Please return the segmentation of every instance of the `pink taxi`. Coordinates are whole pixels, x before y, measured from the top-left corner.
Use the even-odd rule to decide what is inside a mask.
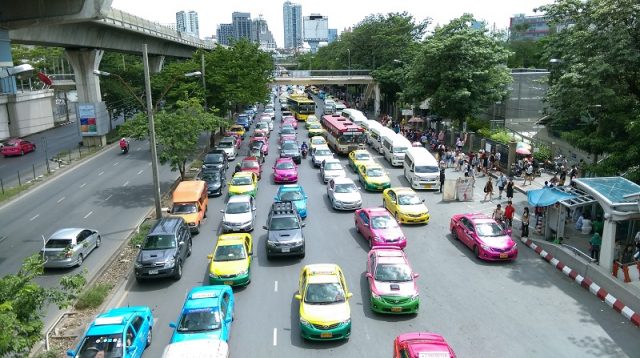
[[[249,156],[244,158],[241,163],[241,171],[246,172],[251,172],[256,174],[259,180],[261,178],[262,168],[259,161],[257,157],[255,157]]]
[[[413,271],[403,250],[397,247],[381,247],[375,246],[368,254],[367,270],[366,275],[368,281],[370,293],[370,307],[374,312],[386,314],[417,314],[419,309],[419,292],[416,283],[416,279],[420,276]]]
[[[450,225],[451,234],[454,239],[459,240],[472,250],[479,259],[491,261],[514,260],[518,254],[517,244],[511,239],[511,230],[505,228],[490,217],[482,213],[457,214],[451,218]]]
[[[298,125],[298,121],[294,118],[296,117],[285,117],[282,123],[284,127],[286,125],[290,125],[295,129],[297,129]]]
[[[386,209],[377,207],[371,208],[363,208],[355,211],[354,216],[356,229],[368,242],[370,248],[377,246],[392,246],[402,248],[406,247],[406,238],[402,230],[395,219]]]
[[[258,142],[262,142],[263,144],[261,148],[261,151],[263,155],[264,156],[268,155],[269,151],[269,142],[267,138],[265,137],[261,137],[255,136],[251,138],[250,143],[250,147],[251,145],[251,143]]]
[[[416,358],[427,357],[450,358],[457,358],[453,350],[442,336],[438,334],[429,332],[413,332],[399,335],[394,339],[393,358]]]
[[[273,173],[274,183],[296,183],[298,180],[298,176],[297,167],[291,158],[278,158],[273,168],[274,172]]]

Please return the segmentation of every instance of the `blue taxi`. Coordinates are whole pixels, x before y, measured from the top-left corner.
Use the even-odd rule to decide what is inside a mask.
[[[228,342],[234,311],[234,299],[233,292],[230,286],[226,285],[212,285],[210,286],[195,287],[188,293],[177,322],[173,322],[169,324],[174,330],[171,341],[173,343],[191,340],[208,339],[218,339],[225,342]]]
[[[307,214],[307,196],[302,186],[298,184],[290,184],[286,185],[281,185],[274,199],[277,202],[292,201],[295,205],[301,218],[306,218]]]
[[[98,316],[90,325],[76,350],[67,350],[67,357],[92,357],[96,356],[134,358],[142,357],[145,348],[151,344],[154,319],[150,308],[145,306],[115,308]]]

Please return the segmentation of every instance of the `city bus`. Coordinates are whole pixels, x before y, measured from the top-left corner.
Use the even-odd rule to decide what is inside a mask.
[[[365,130],[361,127],[348,119],[334,113],[333,115],[324,115],[321,122],[326,132],[326,137],[328,145],[337,153],[347,154],[354,150],[365,148],[366,139]]]
[[[316,106],[314,101],[310,99],[304,94],[292,94],[288,96],[287,102],[289,110],[294,114],[295,118],[299,121],[306,121],[309,115],[315,114],[315,108]]]

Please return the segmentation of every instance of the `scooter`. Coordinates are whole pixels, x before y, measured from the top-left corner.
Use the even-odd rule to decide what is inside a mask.
[[[302,158],[305,159],[306,159],[308,154],[308,149],[304,148],[301,150]]]
[[[128,143],[124,146],[120,145],[121,153],[123,154],[127,154],[129,150],[129,145]]]

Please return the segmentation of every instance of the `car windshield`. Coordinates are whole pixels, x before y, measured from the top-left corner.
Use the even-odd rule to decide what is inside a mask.
[[[413,194],[408,194],[406,195],[399,195],[398,197],[398,201],[399,205],[416,205],[421,203],[422,202],[420,198],[417,195]]]
[[[251,178],[246,176],[237,176],[232,178],[232,185],[251,185],[252,183]]]
[[[312,142],[313,145],[317,145],[326,144],[326,141],[322,139],[313,139]]]
[[[125,345],[122,340],[122,334],[109,334],[105,335],[88,335],[83,340],[78,351],[78,357],[81,358],[118,358],[123,357],[123,353]]]
[[[284,170],[289,169],[294,169],[294,164],[291,162],[280,162],[275,165],[276,169]]]
[[[207,154],[204,159],[204,163],[207,164],[216,164],[223,163],[224,159],[224,156],[221,154]]]
[[[404,153],[408,150],[407,149],[406,147],[393,147],[393,148],[392,152],[395,153]]]
[[[281,201],[290,201],[303,200],[304,198],[303,194],[301,192],[297,191],[284,191],[279,196]]]
[[[436,166],[416,166],[415,168],[415,172],[418,173],[424,173],[422,174],[431,173],[438,173],[439,171],[438,167]]]
[[[221,323],[219,311],[215,310],[212,308],[202,308],[200,309],[193,309],[187,310],[181,315],[178,327],[176,328],[179,333],[194,333],[217,330],[221,328]]]
[[[297,150],[297,144],[293,142],[286,142],[282,144],[282,149],[285,150]]]
[[[476,231],[477,232],[479,236],[483,237],[500,236],[504,235],[503,228],[498,225],[497,223],[492,222],[488,222],[486,223],[480,223],[475,225]]]
[[[383,175],[384,174],[382,169],[380,168],[370,168],[372,169],[367,169],[367,176],[370,177],[382,177]]]
[[[72,244],[72,240],[70,239],[53,239],[46,242],[45,248],[55,249],[68,247]]]
[[[358,153],[355,155],[356,159],[357,160],[362,161],[366,160],[370,160],[371,157],[370,156],[368,153]]]
[[[297,217],[292,216],[290,217],[276,217],[271,219],[269,230],[291,230],[300,228]]]
[[[231,148],[235,146],[234,142],[230,141],[221,141],[220,143],[219,141],[218,147],[223,148]]]
[[[337,184],[335,188],[335,192],[338,193],[348,193],[357,192],[358,190],[355,184],[351,183],[347,183],[349,184]]]
[[[261,129],[267,130],[268,128],[268,123],[264,122],[260,122],[256,124],[256,128]]]
[[[252,143],[251,141],[250,148],[253,149],[260,149],[264,144],[263,142],[259,141],[253,141]]]
[[[312,283],[307,286],[305,293],[304,302],[308,304],[329,304],[341,302],[345,302],[345,295],[342,287],[339,283],[336,282],[332,283]]]
[[[324,169],[327,170],[339,170],[343,169],[340,163],[332,162],[334,163],[325,163]]]
[[[151,250],[166,249],[175,248],[176,244],[175,237],[171,235],[155,235],[151,236],[147,236],[142,246],[142,250]]]
[[[411,270],[408,265],[404,264],[380,264],[376,267],[375,276],[375,280],[385,282],[401,282],[412,281],[412,277]]]
[[[175,203],[172,208],[171,213],[180,215],[181,214],[190,214],[195,213],[197,212],[197,208],[195,203]]]
[[[397,223],[392,217],[388,216],[375,216],[371,218],[372,228],[375,229],[385,229],[396,228],[398,227]]]
[[[246,202],[229,202],[226,207],[225,212],[225,213],[230,214],[235,214],[246,213],[250,211],[251,210],[250,203]]]
[[[318,156],[331,156],[332,154],[332,152],[330,150],[326,149],[318,149],[315,151],[315,155]]]
[[[295,129],[292,127],[283,127],[281,131],[282,134],[295,134]]]
[[[234,261],[241,260],[246,258],[246,253],[243,244],[235,244],[233,245],[228,245],[218,246],[215,253],[214,257],[214,261]]]
[[[244,161],[242,164],[242,168],[245,169],[258,169],[259,167],[259,166],[258,162],[254,161]]]
[[[321,125],[317,122],[312,122],[309,126],[310,129],[321,129]]]

